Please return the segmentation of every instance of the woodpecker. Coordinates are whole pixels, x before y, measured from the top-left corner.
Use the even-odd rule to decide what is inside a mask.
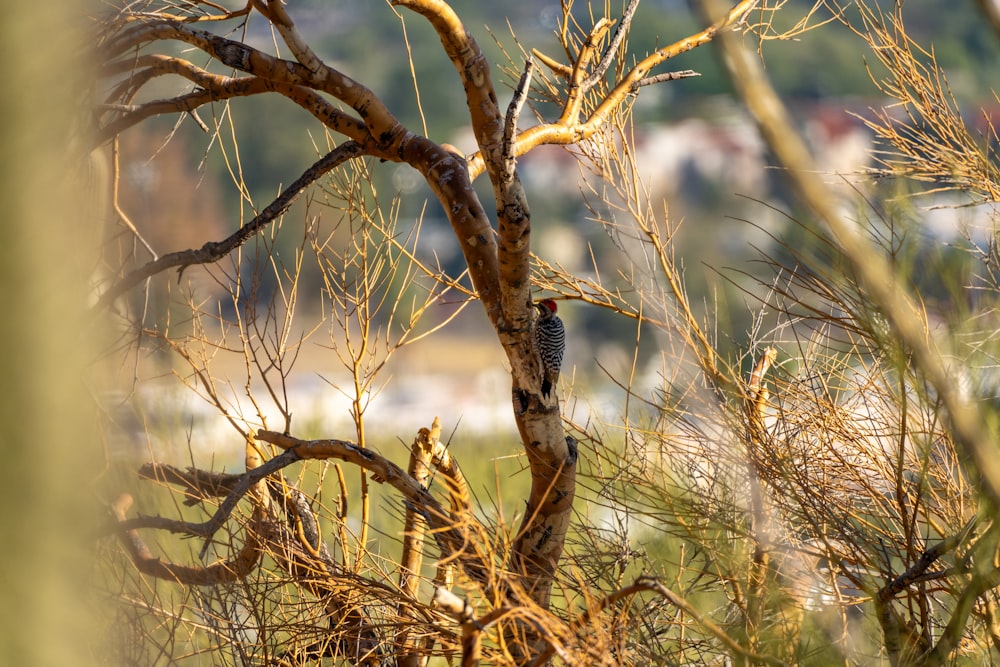
[[[543,396],[548,398],[553,386],[557,383],[563,359],[565,348],[565,330],[562,320],[556,315],[557,305],[553,299],[545,299],[535,303],[534,307],[538,309],[538,316],[534,326],[535,345],[541,359],[544,376],[541,387]]]

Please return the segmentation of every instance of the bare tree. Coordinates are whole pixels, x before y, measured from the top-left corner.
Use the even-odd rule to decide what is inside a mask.
[[[373,90],[318,57],[283,2],[256,0],[232,11],[209,2],[126,4],[100,26],[101,93],[95,142],[111,154],[112,209],[123,234],[112,239],[94,313],[122,315],[130,353],[154,345],[177,360],[171,371],[225,418],[246,450],[246,472],[235,474],[149,462],[139,475],[172,487],[175,516],[129,516],[132,499],[125,493],[112,502],[107,583],[125,610],[117,621],[141,639],[120,649],[135,662],[176,661],[210,650],[234,663],[296,664],[329,656],[355,664],[425,665],[432,656],[461,656],[462,664],[676,664],[733,660],[746,664],[793,664],[832,656],[840,662],[942,663],[961,649],[986,654],[997,641],[995,501],[1000,484],[988,410],[964,397],[924,314],[890,264],[893,238],[881,245],[846,223],[755,59],[739,42],[800,36],[816,23],[817,5],[788,31],[777,33],[772,18],[786,3],[745,1],[705,11],[705,29],[639,57],[627,42],[638,2],[583,18],[563,2],[558,56],[525,50],[510,62],[512,97],[504,111],[483,51],[448,5],[432,0],[391,2],[429,21],[458,75],[477,147],[469,156],[402,125]],[[753,339],[732,359],[692,305],[673,245],[676,224],[651,194],[635,158],[631,110],[643,88],[695,74],[657,71],[669,59],[720,37],[736,85],[774,153],[825,232],[804,223],[822,250],[847,262],[842,272],[788,248],[798,265],[768,258],[776,277],[765,289]],[[232,102],[266,94],[294,103],[315,117],[319,158],[228,237],[161,256],[117,203],[122,184],[118,155],[122,136],[162,115],[194,120],[221,144]],[[488,522],[446,446],[438,418],[414,436],[406,470],[370,447],[366,413],[389,358],[444,326],[426,317],[431,306],[455,295],[479,301],[510,369],[512,410],[532,481],[518,528]],[[637,333],[653,331],[664,349],[660,386],[643,386],[637,364],[616,380],[626,398],[621,420],[576,424],[563,414],[559,391],[544,395],[531,306],[537,290],[601,308],[635,323]],[[585,168],[581,183],[593,217],[628,261],[615,277],[596,264],[584,275],[532,254],[530,214],[516,159],[545,143],[566,146]],[[286,386],[305,341],[322,329],[351,381],[338,388],[350,402],[351,436],[305,438]],[[464,258],[464,275],[452,275],[421,252],[419,221],[409,228],[377,189],[373,160],[406,164],[420,174],[444,211]],[[955,143],[921,143],[895,117],[873,114],[868,123],[897,150],[882,165],[897,176],[943,178],[992,202],[992,161],[954,161]],[[172,308],[158,327],[147,324],[151,300],[140,289],[166,270],[189,276],[198,266],[221,288],[226,306],[170,286]],[[896,77],[914,76],[909,43],[862,3],[863,22],[855,27]],[[402,502],[400,560],[371,550],[373,483],[390,487]],[[306,192],[311,205],[337,212],[334,229],[308,218],[292,258],[275,252],[277,235],[296,234],[282,218]],[[141,535],[146,530],[200,538],[198,555],[223,554],[213,563],[189,565],[171,540],[158,556]],[[294,323],[306,271],[320,276],[322,315],[305,332]],[[885,82],[883,91],[913,105],[935,87],[934,77]],[[332,461],[337,494],[329,508],[322,499],[327,466],[293,480],[288,467],[303,461]],[[945,99],[916,112],[957,132],[962,126]],[[471,184],[484,174],[494,189],[495,226]],[[216,372],[217,357],[229,352],[241,359],[243,378]],[[265,49],[248,37],[250,21],[264,21],[275,41]],[[658,541],[661,554],[643,554],[635,547],[637,533]],[[166,605],[157,583],[181,584],[180,600]],[[570,526],[579,489],[588,493],[575,535]],[[162,98],[158,87],[167,76],[187,84]],[[357,490],[346,481],[342,465],[359,472]],[[348,521],[348,505],[360,504],[360,522]],[[243,187],[237,152],[230,171]],[[953,352],[967,371],[972,356]],[[232,396],[247,395],[250,412]],[[766,311],[780,315],[765,329]]]

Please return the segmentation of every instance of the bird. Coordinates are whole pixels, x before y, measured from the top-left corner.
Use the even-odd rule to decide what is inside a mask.
[[[535,346],[542,362],[543,378],[541,386],[542,393],[545,398],[549,397],[553,386],[557,383],[561,368],[565,349],[565,328],[561,319],[556,315],[557,305],[553,299],[543,299],[533,304],[538,311],[538,316],[534,325],[534,334]]]

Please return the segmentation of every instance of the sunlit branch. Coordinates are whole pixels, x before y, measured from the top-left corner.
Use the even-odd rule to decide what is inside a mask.
[[[573,112],[579,97],[571,92],[567,94],[562,117],[559,121],[533,126],[518,135],[516,155],[522,155],[539,146],[549,144],[566,145],[579,143],[591,137],[601,129],[609,117],[614,114],[654,68],[669,59],[712,41],[719,32],[734,25],[756,6],[759,0],[743,0],[729,10],[724,16],[702,31],[654,51],[640,61],[619,80],[597,105],[585,120],[577,121]],[[468,160],[470,175],[474,179],[480,175],[485,167],[482,155],[478,153]],[[582,57],[590,58],[590,49],[581,49]]]
[[[209,539],[225,524],[241,498],[256,484],[271,474],[300,459],[292,452],[287,452],[271,459],[259,467],[245,473],[210,519],[201,523],[188,522],[156,516],[141,516],[119,522],[114,528],[115,532],[127,531],[144,528],[166,530],[171,532]]]
[[[449,514],[431,494],[397,465],[369,449],[361,448],[350,442],[329,439],[307,441],[276,432],[260,430],[256,438],[285,450],[281,457],[290,456],[295,460],[317,459],[322,460],[334,458],[354,464],[372,473],[374,481],[390,485],[404,496],[405,500],[423,517],[444,552],[459,562],[470,577],[484,583],[488,581],[491,566],[476,554],[469,530],[453,523]]]

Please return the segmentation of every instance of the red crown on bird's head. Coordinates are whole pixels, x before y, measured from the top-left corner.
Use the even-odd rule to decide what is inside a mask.
[[[553,313],[557,313],[557,306],[556,302],[552,299],[546,299],[539,301],[537,305],[542,306],[546,308]]]

